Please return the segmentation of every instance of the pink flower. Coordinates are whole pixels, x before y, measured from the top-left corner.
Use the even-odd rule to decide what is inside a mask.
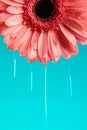
[[[83,45],[87,44],[87,0],[0,0],[0,34],[1,34],[5,36],[4,40],[7,45],[9,49],[15,50],[19,50],[19,51],[22,56],[26,56],[30,62],[36,61],[37,57],[41,63],[42,61],[45,65],[51,58],[54,62],[58,61],[61,55],[66,58],[70,58],[72,55],[76,55],[78,52],[77,42],[79,42],[83,44]]]

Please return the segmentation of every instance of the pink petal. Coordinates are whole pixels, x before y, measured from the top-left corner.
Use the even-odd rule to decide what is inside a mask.
[[[66,18],[70,19],[71,18],[80,20],[81,15],[85,13],[86,11],[84,7],[82,8],[70,7],[71,8],[66,8],[65,11],[65,15],[66,13],[65,18],[68,19]]]
[[[28,59],[30,62],[34,62],[35,61],[37,57],[37,52],[38,54],[37,49],[38,45],[39,33],[40,32],[35,31],[34,30],[32,37],[30,44],[31,45],[28,45],[27,55]]]
[[[12,14],[19,14],[24,12],[23,8],[19,7],[8,6],[10,7],[7,8],[7,12],[11,13]]]
[[[11,39],[10,35],[6,35],[4,39],[4,41],[7,45],[9,43]]]
[[[7,6],[6,7],[6,3],[5,5],[4,3],[0,1],[0,9],[1,11],[5,11]]]
[[[28,29],[25,35],[27,36],[24,38],[23,44],[21,44],[21,47],[20,45],[19,50],[22,56],[27,56],[28,54],[29,49],[31,45],[30,46],[31,43],[32,33],[31,29]]]
[[[31,45],[36,51],[38,48],[38,46],[39,34],[40,36],[39,32],[35,31],[34,31],[31,41]]]
[[[62,56],[66,58],[67,59],[69,59],[73,54],[73,53],[68,51],[64,48],[60,46]]]
[[[17,24],[19,25],[16,25],[16,27],[11,34],[11,37],[15,37],[19,35],[17,34],[21,34],[20,33],[24,27],[26,25],[21,24]]]
[[[12,50],[16,50],[13,48],[12,47],[12,46],[14,39],[11,38],[10,35],[6,35],[4,39],[4,41],[7,45],[8,48]]]
[[[59,33],[58,31],[60,43],[61,47],[65,49],[73,54],[77,54],[78,53],[78,49],[76,40],[74,36],[62,25],[59,25],[60,29]]]
[[[72,32],[72,34],[76,37],[77,41],[81,41],[80,40],[84,42],[85,41],[87,41],[87,33],[84,29],[82,25],[81,23],[80,25],[80,22],[76,20],[71,19],[73,20],[68,20],[67,23],[65,23],[66,28],[71,32]]]
[[[29,49],[28,47],[27,56],[27,57],[30,62],[34,62],[37,58],[37,51],[33,49],[35,48],[31,47]]]
[[[77,7],[81,7],[79,8],[83,7],[87,7],[87,1],[85,0],[76,0],[72,1],[68,0],[65,0],[64,4],[63,2],[64,6]]]
[[[6,25],[9,26],[13,26],[22,22],[23,20],[22,15],[14,15],[12,16],[6,20]]]
[[[3,12],[4,13],[0,13],[0,22],[5,22],[10,16],[11,18],[11,14],[10,14]]]
[[[17,48],[19,48],[22,41],[22,38],[27,30],[27,29],[26,25],[22,30],[20,34],[16,37],[13,44],[13,48],[19,49]]]
[[[16,6],[21,7],[23,6],[23,4],[11,1],[12,0],[0,0],[3,2],[8,5]]]
[[[45,64],[50,60],[50,57],[48,51],[48,34],[45,32],[41,32],[38,43],[38,52],[39,60]]]
[[[3,26],[5,27],[1,29],[0,34],[5,35],[11,34],[13,30],[14,31],[15,30],[17,26],[13,26],[11,27]]]
[[[53,61],[54,59],[55,62],[59,60],[61,53],[59,42],[57,34],[57,32],[51,31],[49,31],[48,34],[48,43],[49,53]]]
[[[26,0],[12,0],[14,1],[18,3],[19,3],[23,4],[25,1]]]

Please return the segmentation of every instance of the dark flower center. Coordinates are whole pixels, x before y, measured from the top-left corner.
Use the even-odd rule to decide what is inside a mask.
[[[50,0],[41,0],[37,2],[35,6],[35,12],[37,16],[44,19],[48,19],[53,13],[55,9],[53,2]]]

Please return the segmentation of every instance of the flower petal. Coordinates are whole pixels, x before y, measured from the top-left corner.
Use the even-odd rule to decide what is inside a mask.
[[[5,36],[12,33],[12,31],[14,31],[15,30],[17,26],[15,26],[9,27],[5,26],[1,29],[0,34],[1,34]]]
[[[12,0],[18,3],[24,4],[25,0]]]
[[[4,41],[7,45],[8,49],[15,50],[12,46],[12,45],[14,41],[14,39],[10,37],[9,33],[8,35],[5,36]]]
[[[50,57],[48,51],[48,34],[47,33],[42,31],[39,38],[38,45],[38,56],[39,60],[45,64],[50,60]]]
[[[21,32],[22,33],[18,33],[20,34],[15,38],[13,45],[13,49],[14,48],[18,49],[19,48],[21,43],[22,43],[22,38],[27,30],[27,27],[24,27]]]
[[[13,38],[19,35],[24,27],[24,25],[22,24],[18,24],[17,26],[16,24],[16,28],[11,32],[11,37],[13,37]],[[14,26],[13,25],[13,27],[14,27]]]
[[[64,24],[69,31],[76,37],[77,41],[81,41],[80,40],[84,42],[85,41],[87,41],[87,33],[84,29],[82,25],[79,21],[75,20],[71,19],[73,20],[69,19],[68,20],[65,24],[64,22]]]
[[[30,62],[34,62],[37,58],[37,49],[36,51],[33,47],[29,47],[27,53],[27,57]]]
[[[6,9],[7,11],[8,12],[12,14],[20,14],[24,12],[23,8],[19,7],[10,6]]]
[[[0,9],[1,11],[5,11],[7,6],[6,5],[6,4],[0,1]]]
[[[22,7],[24,5],[16,2],[14,2],[10,0],[0,0],[3,2],[8,5],[17,6],[18,7]]]
[[[31,41],[31,45],[36,51],[38,48],[38,43],[39,37],[40,35],[38,31],[34,31],[32,37]]]
[[[28,29],[27,30],[23,36],[23,38],[22,36],[20,40],[21,40],[20,44],[21,43],[19,47],[19,50],[22,56],[27,56],[28,47],[30,46],[30,42],[32,37],[32,32],[30,28]]]
[[[48,34],[48,43],[49,53],[53,61],[54,59],[55,62],[59,60],[61,53],[59,42],[57,35],[57,32],[51,31],[49,31]]]
[[[28,45],[27,55],[28,59],[30,62],[34,62],[35,61],[37,57],[37,52],[38,54],[37,50],[38,46],[39,32],[35,31],[34,30],[31,40],[30,45]]]
[[[78,53],[78,49],[76,40],[74,36],[62,25],[59,25],[60,29],[60,31],[58,33],[59,38],[60,42],[60,46],[65,49],[69,52],[70,52],[75,55]]]
[[[1,13],[0,14],[0,22],[5,22],[10,16],[11,18],[11,14],[10,14],[3,12]]]
[[[79,8],[83,7],[87,7],[87,1],[85,0],[64,0],[64,5],[63,3],[64,6],[73,7],[81,7]]]
[[[12,16],[6,20],[6,25],[9,26],[13,26],[22,22],[23,20],[22,15],[14,15]]]

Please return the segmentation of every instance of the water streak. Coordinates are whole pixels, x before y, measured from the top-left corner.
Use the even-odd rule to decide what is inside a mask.
[[[32,65],[31,62],[29,67],[30,71],[29,76],[30,86],[30,90],[32,93],[33,87],[33,73],[32,69]]]
[[[33,85],[33,73],[32,71],[30,75],[31,81],[30,80],[31,84],[30,87],[31,85],[31,91],[32,93]]]
[[[45,78],[44,76],[45,84],[45,120],[47,124],[47,69],[45,64]]]
[[[16,59],[14,59],[14,79],[16,76]]]
[[[69,75],[69,79],[70,89],[70,95],[72,98],[72,79],[71,75]]]
[[[72,76],[71,75],[70,68],[69,66],[68,70],[67,83],[67,95],[68,97],[72,97],[73,93],[72,95]]]

